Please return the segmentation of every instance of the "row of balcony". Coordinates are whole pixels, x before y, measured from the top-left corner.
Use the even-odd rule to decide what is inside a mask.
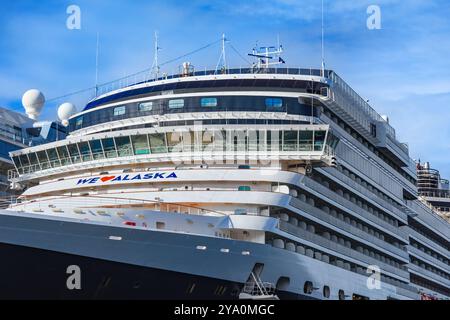
[[[407,241],[407,233],[404,231],[386,221],[379,218],[370,213],[349,200],[348,200],[315,181],[307,177],[306,176],[303,180],[304,185],[310,190],[319,193],[338,205],[344,211],[359,219],[368,220],[370,225],[382,231],[383,233],[377,232],[379,240],[384,240],[383,231],[388,233],[392,237],[399,238],[406,243]],[[375,231],[370,231],[372,228],[367,227],[367,233],[373,233],[372,236],[375,235]],[[352,227],[358,227],[357,221]],[[325,211],[332,211],[328,209],[324,207]],[[361,227],[365,230],[364,226]]]
[[[358,260],[367,265],[377,265],[383,270],[397,275],[405,279],[408,279],[408,271],[398,263],[392,260],[388,263],[382,261],[379,255],[376,256],[372,251],[370,255],[368,250],[364,251],[369,254],[367,256],[361,247],[359,247],[359,251],[352,249],[350,243],[343,245],[340,241],[336,242],[331,240],[329,234],[325,233],[321,236],[317,234],[301,228],[291,223],[283,221],[280,221],[280,229],[288,233],[309,241],[313,243],[321,246],[327,249],[344,255],[350,258]]]
[[[296,198],[292,198],[289,204],[293,207],[303,212],[304,214],[309,215],[317,219],[322,223],[324,222],[329,224],[335,228],[349,234],[349,236],[357,241],[376,248],[378,250],[394,256],[398,259],[403,259],[403,261],[407,261],[408,255],[406,251],[400,248],[394,246],[367,233],[336,217],[334,217],[319,209],[311,205]]]

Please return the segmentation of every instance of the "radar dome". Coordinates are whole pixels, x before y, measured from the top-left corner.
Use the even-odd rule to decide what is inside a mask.
[[[31,89],[31,90],[26,91],[22,98],[22,103],[25,109],[26,113],[29,117],[30,119],[37,120],[41,112],[45,102],[45,98],[43,94],[39,90],[35,89]]]
[[[67,102],[60,105],[58,109],[58,116],[64,126],[67,126],[68,124],[68,119],[72,116],[77,112],[75,105]]]

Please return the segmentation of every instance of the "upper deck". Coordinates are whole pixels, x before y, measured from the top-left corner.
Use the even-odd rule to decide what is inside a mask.
[[[353,114],[358,121],[364,121],[366,117],[372,121],[387,122],[381,116],[341,78],[332,70],[325,70],[309,68],[264,68],[260,69],[250,68],[232,68],[220,71],[216,70],[207,70],[187,72],[181,72],[154,79],[146,79],[147,75],[144,75],[144,79],[139,79],[135,76],[126,77],[117,81],[111,82],[97,88],[98,96],[88,103],[81,114],[103,105],[118,101],[156,94],[162,95],[169,92],[182,91],[186,92],[192,89],[208,91],[222,90],[235,87],[243,91],[257,88],[265,90],[272,89],[322,95],[328,94],[328,88],[340,94],[347,104],[348,113]],[[389,137],[395,140],[396,136],[395,129],[386,122],[386,133]],[[399,143],[399,148],[407,152],[407,147]]]

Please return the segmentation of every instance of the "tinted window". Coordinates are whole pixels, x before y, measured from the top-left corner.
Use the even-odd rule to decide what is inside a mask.
[[[116,137],[115,140],[119,157],[130,156],[132,155],[132,149],[130,139],[127,135],[126,137]]]
[[[183,108],[184,106],[184,100],[182,99],[177,99],[175,100],[169,100],[169,109]]]
[[[106,157],[108,158],[112,158],[117,157],[117,154],[114,141],[112,138],[102,139],[102,143]]]
[[[80,128],[83,124],[83,117],[79,117],[78,119],[77,117],[75,124],[77,128]]]
[[[126,111],[126,107],[125,106],[122,106],[114,108],[114,116],[118,116],[125,115]]]
[[[217,107],[218,104],[217,99],[218,98],[202,98],[201,101],[201,106],[204,107]]]
[[[140,103],[138,108],[140,112],[145,112],[152,111],[153,109],[153,102],[147,102],[143,103]]]
[[[100,159],[104,158],[104,156],[102,146],[100,140],[95,140],[89,142],[92,152],[94,159]]]
[[[266,107],[271,108],[282,108],[283,106],[283,100],[280,98],[267,98],[265,101]]]

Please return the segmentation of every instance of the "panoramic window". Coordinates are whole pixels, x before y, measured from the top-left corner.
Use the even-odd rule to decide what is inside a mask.
[[[201,101],[201,106],[204,107],[217,107],[218,103],[217,98],[202,98]]]
[[[271,108],[282,108],[283,106],[283,100],[280,98],[266,98],[265,102],[266,106],[266,107]]]
[[[38,159],[40,163],[42,169],[48,169],[50,165],[49,164],[49,160],[46,152],[44,151],[40,151],[38,152],[37,153]],[[22,164],[23,166],[23,163]]]
[[[50,149],[48,149],[47,152],[50,162],[50,165],[53,167],[59,167],[61,164],[59,160],[59,158],[56,149],[52,148]]]
[[[117,137],[116,136],[115,141],[117,148],[118,156],[120,157],[131,156],[132,154],[132,149],[130,140],[131,139],[127,136],[123,137]]]
[[[132,136],[132,142],[135,156],[136,155],[145,155],[150,154],[150,151],[147,138],[147,135],[138,135],[136,136]]]
[[[149,135],[149,139],[151,148],[151,153],[163,153],[167,152],[167,147],[166,143],[165,134],[163,133],[156,133],[158,134],[153,134]]]
[[[297,151],[298,135],[298,131],[284,131],[283,134],[284,143],[283,146],[283,151]]]
[[[139,112],[148,112],[153,110],[153,102],[147,102],[143,103],[140,103],[138,108],[139,110]]]
[[[324,143],[325,141],[326,131],[315,131],[314,134],[314,151],[322,151],[323,149]]]
[[[91,151],[88,142],[82,142],[78,144],[78,145],[82,158],[83,161],[90,161],[92,160],[91,155]]]
[[[21,162],[23,167],[26,167],[30,165],[29,160],[27,155],[22,155],[20,156],[20,160]]]
[[[89,142],[92,153],[95,160],[99,159],[103,159],[104,157],[103,149],[100,140],[94,140]]]
[[[125,115],[126,111],[126,107],[125,106],[122,106],[114,108],[114,116],[118,116]]]
[[[38,161],[37,157],[35,153],[32,153],[28,154],[28,155],[30,162],[30,164],[33,166],[35,166],[39,164]]]
[[[67,146],[68,150],[69,151],[72,162],[73,163],[77,163],[81,162],[81,159],[78,147],[76,144],[72,144]]]
[[[103,150],[104,148],[105,156],[108,158],[113,158],[117,157],[117,153],[115,145],[113,138],[107,138],[102,140]]]
[[[311,131],[299,131],[299,147],[300,151],[308,151],[312,150],[313,132]]]
[[[59,155],[61,162],[62,165],[67,165],[71,164],[71,163],[68,151],[66,146],[62,146],[57,148],[57,151]]]
[[[173,109],[182,108],[184,107],[184,100],[182,99],[178,99],[174,100],[169,100],[169,109]]]

